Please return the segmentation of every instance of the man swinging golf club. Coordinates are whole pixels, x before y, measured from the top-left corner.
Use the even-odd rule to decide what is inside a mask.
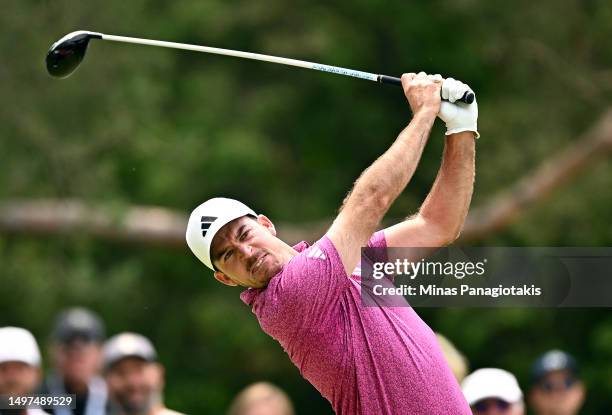
[[[304,241],[293,247],[277,238],[273,222],[237,201],[223,198],[210,199],[196,208],[190,216],[186,237],[190,249],[205,265],[213,270],[215,278],[226,285],[247,287],[240,298],[251,307],[263,330],[279,342],[302,374],[331,404],[337,414],[386,415],[427,414],[454,415],[471,413],[459,387],[444,359],[433,332],[407,304],[403,307],[366,307],[362,305],[359,270],[360,248],[366,246],[384,248],[388,246],[439,247],[453,242],[459,234],[467,214],[473,189],[475,146],[477,131],[477,104],[454,103],[471,88],[461,82],[432,75],[410,73],[402,76],[402,85],[413,114],[412,120],[386,152],[364,171],[345,200],[339,214],[325,235],[311,246]],[[443,160],[434,184],[418,213],[391,227],[375,232],[384,215],[413,176],[437,115],[446,123],[447,131]]]

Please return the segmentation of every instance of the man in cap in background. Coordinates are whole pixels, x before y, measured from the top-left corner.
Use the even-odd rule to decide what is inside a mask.
[[[223,284],[246,287],[240,297],[252,310],[264,331],[278,341],[305,378],[329,401],[336,412],[344,414],[419,414],[428,415],[469,414],[470,410],[448,365],[433,332],[401,296],[391,307],[388,300],[375,297],[372,291],[362,290],[360,261],[362,246],[378,249],[369,259],[376,262],[390,262],[407,258],[390,257],[386,247],[441,247],[452,243],[459,235],[469,208],[474,184],[478,108],[475,101],[470,105],[454,102],[471,89],[464,83],[437,75],[403,74],[401,81],[413,115],[411,120],[392,145],[362,173],[345,199],[338,215],[327,232],[311,246],[305,240],[293,247],[277,237],[273,222],[238,201],[224,198],[210,199],[196,208],[189,218],[186,235],[188,245],[197,258],[214,271],[214,277]],[[378,225],[394,201],[406,187],[417,167],[437,116],[446,123],[445,149],[440,169],[431,190],[417,213],[394,225],[377,232]],[[380,281],[387,287],[394,287],[391,277]],[[363,298],[377,306],[364,306]],[[441,95],[449,101],[441,103]]]
[[[462,383],[462,390],[468,403],[470,406],[474,415],[525,415],[523,398],[523,394],[514,375],[504,370],[496,368],[484,368],[475,371],[464,379]]]
[[[265,382],[259,382],[250,385],[243,390],[234,398],[227,415],[295,415],[292,404],[286,393],[278,387],[272,384]]]
[[[33,394],[41,378],[41,358],[39,349],[36,341],[33,335],[28,331],[22,328],[12,327],[2,327],[0,330],[0,395],[29,395]],[[0,408],[0,415],[43,415],[47,413],[39,409],[30,409],[26,410],[14,409],[4,409]]]
[[[104,325],[99,317],[90,310],[83,308],[71,308],[60,313],[56,320],[51,336],[50,352],[52,357],[53,371],[47,378],[43,387],[42,392],[53,395],[70,394],[76,395],[75,404],[75,409],[56,408],[51,412],[55,415],[103,415],[106,407],[106,384],[99,374],[101,367],[101,345],[105,337]]]
[[[584,384],[580,380],[578,376],[578,369],[575,359],[568,353],[558,350],[551,350],[538,357],[532,365],[531,373],[532,385],[529,395],[529,404],[537,415],[577,415],[584,402],[586,392]]]
[[[109,393],[109,415],[180,415],[179,413],[168,409],[163,405],[164,368],[157,360],[157,354],[151,342],[144,336],[133,333],[123,333],[110,338],[105,344],[103,349],[105,374]]]

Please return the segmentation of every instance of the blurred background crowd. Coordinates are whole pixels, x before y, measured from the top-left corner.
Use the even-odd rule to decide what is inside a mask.
[[[50,363],[44,371],[39,344],[30,331],[17,327],[0,327],[0,395],[20,396],[38,394],[57,396],[74,395],[72,408],[61,406],[46,410],[52,415],[182,415],[165,407],[163,396],[166,379],[164,368],[151,341],[142,335],[129,332],[119,333],[107,339],[104,324],[94,312],[83,308],[74,308],[63,311],[57,318],[47,343]],[[526,402],[536,415],[577,415],[585,401],[586,387],[580,378],[576,361],[570,354],[560,350],[551,350],[538,357],[532,365],[530,382],[524,386],[525,393],[512,373],[500,368],[481,368],[467,375],[469,368],[468,359],[445,337],[438,334],[440,346],[475,415],[527,415]],[[259,382],[246,386],[234,399],[225,413],[229,415],[292,415],[296,413],[290,399],[282,389],[268,382]],[[43,411],[0,408],[0,415],[44,415]]]
[[[0,415],[43,415],[47,413],[58,415],[182,415],[165,407],[163,396],[166,379],[164,367],[153,344],[142,334],[124,332],[106,338],[104,322],[93,312],[84,308],[71,308],[62,312],[56,319],[47,343],[49,363],[44,370],[39,344],[30,331],[17,327],[0,327],[0,395],[19,396],[37,394],[56,396],[74,395],[73,407],[56,407],[47,411],[0,408]],[[437,334],[440,346],[475,415],[526,415],[528,407],[534,415],[577,415],[582,407],[586,396],[586,386],[581,379],[577,363],[572,355],[560,350],[550,350],[539,356],[531,365],[530,381],[521,388],[513,373],[500,368],[480,368],[469,374],[469,361],[444,335]],[[232,401],[225,413],[229,415],[291,415],[310,412],[294,408],[290,398],[281,388],[268,382],[259,382],[246,386]]]
[[[7,400],[0,409],[0,415],[182,415],[164,406],[163,394],[166,379],[164,367],[158,358],[157,351],[149,339],[137,333],[125,332],[106,338],[104,324],[94,312],[83,308],[74,308],[63,311],[57,318],[47,343],[50,364],[44,370],[39,344],[30,331],[19,327],[0,327],[0,396],[73,396],[72,405],[64,405],[51,408],[30,408],[21,409],[11,408]],[[236,396],[227,411],[227,415],[294,415],[293,407],[286,393],[276,386],[266,382],[259,382],[248,386]]]
[[[113,378],[104,363],[104,339],[75,342],[92,358],[77,387],[65,378],[63,388],[85,390],[85,373],[99,373],[88,389],[114,382],[119,391],[106,388],[110,400],[142,399],[146,388],[156,400],[162,391],[166,407],[187,414],[224,414],[242,389],[263,379],[285,391],[298,414],[331,414],[330,406],[300,375],[277,343],[261,332],[251,311],[240,301],[238,291],[219,285],[189,252],[184,241],[186,214],[212,196],[233,197],[269,216],[286,242],[315,241],[323,233],[358,174],[389,146],[411,116],[401,89],[323,73],[236,59],[107,42],[92,43],[83,66],[67,80],[50,79],[43,59],[51,43],[76,29],[265,53],[392,75],[421,70],[465,80],[476,92],[480,109],[475,190],[467,228],[458,244],[489,246],[612,246],[612,162],[612,2],[605,0],[554,0],[498,2],[483,0],[434,0],[423,2],[360,0],[289,2],[281,0],[132,0],[23,0],[2,2],[0,17],[0,90],[4,99],[0,117],[0,327],[24,327],[34,335],[44,356],[41,367],[47,387],[62,387],[62,372],[68,373],[75,354],[54,326],[54,317],[75,303],[96,311],[106,324],[108,337],[133,331],[149,339],[156,356],[154,363],[142,358],[141,366],[153,368],[134,381],[147,387],[131,388],[120,375],[132,373],[133,365]],[[581,415],[612,414],[612,314],[609,309],[431,308],[417,311],[430,327],[448,337],[470,361],[469,369],[500,368],[516,376],[525,408],[530,413],[568,390],[576,403],[586,390]],[[388,213],[390,221],[415,212],[432,184],[442,154],[443,126],[437,122],[412,181]],[[580,369],[533,377],[531,368],[538,356],[554,348],[571,352]],[[500,372],[486,372],[473,378],[474,391],[483,379],[498,379],[506,387],[482,407],[498,410],[502,399],[517,398],[515,382]],[[279,392],[267,385],[242,395],[244,402],[264,389]]]

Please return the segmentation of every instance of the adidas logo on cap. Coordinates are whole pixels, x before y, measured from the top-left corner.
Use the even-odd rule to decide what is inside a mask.
[[[211,225],[217,218],[218,217],[206,216],[202,216],[201,219],[201,223],[202,237],[205,237],[207,232],[209,229]]]

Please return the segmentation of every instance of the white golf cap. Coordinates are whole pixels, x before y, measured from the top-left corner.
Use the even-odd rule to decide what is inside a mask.
[[[514,375],[504,370],[496,368],[484,368],[475,371],[464,379],[461,386],[464,395],[467,401],[470,406],[481,400],[491,398],[497,398],[509,403],[516,403],[522,400],[523,394]]]
[[[223,198],[213,198],[203,203],[193,210],[190,216],[186,233],[186,238],[188,246],[198,259],[211,269],[215,270],[210,257],[210,249],[212,241],[216,233],[225,225],[235,219],[248,215],[256,216],[254,211],[242,203],[233,199]]]
[[[39,367],[41,362],[41,357],[38,345],[33,335],[26,329],[15,327],[2,327],[0,330],[0,363],[11,362],[22,362],[35,367]]]
[[[121,360],[130,357],[138,358],[148,362],[153,362],[157,360],[157,354],[154,347],[148,338],[136,333],[126,332],[111,337],[103,346],[103,355],[104,367],[108,369]]]

